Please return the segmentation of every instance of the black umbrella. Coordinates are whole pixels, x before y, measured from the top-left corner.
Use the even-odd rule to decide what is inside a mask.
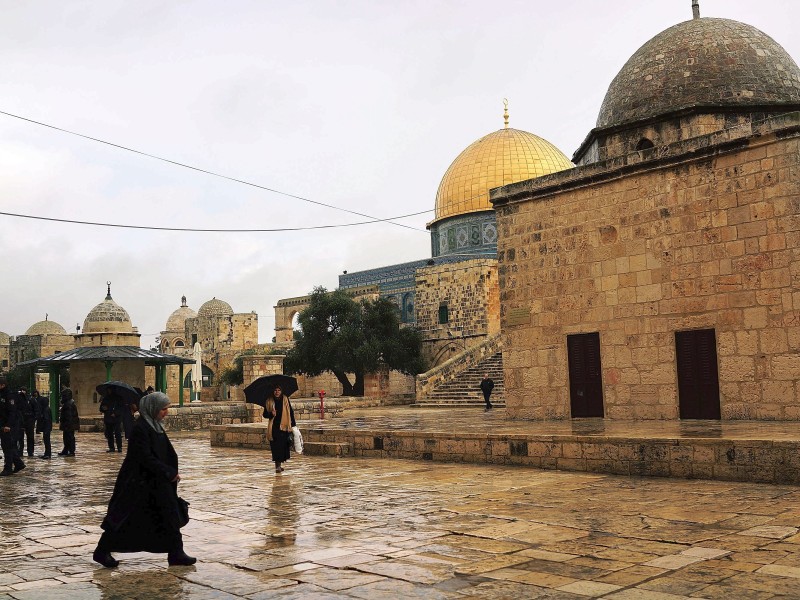
[[[293,377],[282,374],[259,377],[244,389],[247,402],[259,405],[265,408],[267,398],[272,396],[275,387],[280,387],[287,397],[298,390],[297,380]]]
[[[106,396],[108,393],[115,394],[121,398],[126,405],[133,404],[138,404],[142,394],[133,387],[126,383],[118,381],[110,381],[96,386],[96,391],[103,396]]]

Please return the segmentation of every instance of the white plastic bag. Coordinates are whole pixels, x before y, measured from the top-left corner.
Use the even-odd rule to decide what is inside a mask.
[[[294,426],[292,429],[292,434],[295,453],[302,454],[303,450],[303,441],[301,433],[298,427]]]

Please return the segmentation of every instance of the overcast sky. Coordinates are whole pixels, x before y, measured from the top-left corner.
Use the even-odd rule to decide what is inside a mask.
[[[338,274],[430,257],[430,240],[424,224],[432,219],[437,184],[453,159],[471,142],[502,127],[502,98],[509,98],[511,126],[541,135],[570,156],[593,126],[609,82],[633,52],[656,33],[691,17],[691,0],[460,1],[374,2],[293,1],[36,1],[0,0],[0,110],[65,128],[299,196],[380,218],[430,211],[401,221],[415,230],[384,223],[315,231],[247,234],[149,232],[63,224],[0,216],[0,331],[18,336],[47,313],[70,332],[105,295],[105,281],[111,280],[113,298],[127,309],[149,348],[184,293],[193,309],[214,296],[228,301],[236,312],[258,312],[261,343],[274,336],[274,305],[278,299],[304,295],[317,285],[336,288]],[[289,228],[360,222],[364,218],[199,173],[0,115],[0,211],[78,220],[169,227],[224,228]],[[701,15],[737,19],[762,29],[800,60],[800,7],[791,0],[701,0]]]

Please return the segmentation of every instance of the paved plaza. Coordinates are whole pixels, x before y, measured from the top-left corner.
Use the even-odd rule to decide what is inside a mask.
[[[167,567],[165,555],[119,554],[120,568],[108,571],[91,562],[91,554],[122,455],[105,455],[102,434],[79,434],[77,458],[29,459],[26,471],[0,481],[0,599],[247,598],[254,600],[266,598],[554,598],[673,599],[686,597],[739,599],[800,598],[800,487],[571,473],[510,466],[453,464],[362,458],[293,457],[284,473],[276,477],[266,451],[210,447],[207,432],[171,435],[182,463],[181,495],[190,501],[192,521],[184,530],[186,551],[200,559],[194,567]]]

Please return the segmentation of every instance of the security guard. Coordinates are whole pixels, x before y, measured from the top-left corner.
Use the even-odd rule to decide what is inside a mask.
[[[21,459],[17,451],[17,445],[18,429],[20,425],[21,419],[17,412],[15,400],[9,393],[5,377],[0,377],[0,440],[4,457],[4,467],[0,476],[8,476],[25,468],[25,464]]]

